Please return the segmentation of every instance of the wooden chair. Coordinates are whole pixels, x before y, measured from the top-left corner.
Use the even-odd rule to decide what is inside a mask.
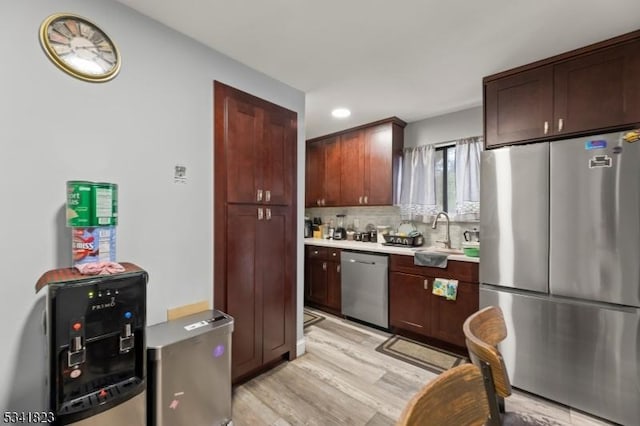
[[[463,331],[466,338],[466,344],[472,363],[480,368],[484,378],[484,382],[489,402],[490,417],[487,426],[510,425],[550,425],[557,424],[554,420],[543,415],[511,412],[505,412],[504,399],[512,394],[512,389],[503,357],[496,346],[507,337],[507,330],[502,311],[499,307],[491,306],[479,311],[468,317],[463,324]]]
[[[396,426],[467,426],[484,425],[489,417],[489,404],[483,382],[483,378],[479,368],[471,364],[463,364],[446,371],[430,382],[414,396],[405,408]]]

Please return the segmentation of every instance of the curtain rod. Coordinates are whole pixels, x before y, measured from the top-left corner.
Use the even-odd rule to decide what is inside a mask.
[[[455,145],[455,143],[461,140],[466,139],[477,138],[481,138],[484,136],[482,135],[477,135],[475,136],[471,136],[445,141],[426,144],[420,144],[414,147],[408,147],[404,149],[406,149],[417,148],[421,146],[433,145],[435,147],[433,148],[438,148],[446,146],[450,146]]]

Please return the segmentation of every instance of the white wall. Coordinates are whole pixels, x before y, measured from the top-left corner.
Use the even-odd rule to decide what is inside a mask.
[[[467,109],[410,123],[405,127],[404,144],[405,147],[412,147],[420,145],[443,142],[475,136],[482,136],[483,130],[482,107],[476,107]]]
[[[65,181],[75,179],[115,182],[119,184],[118,260],[136,263],[149,271],[148,300],[148,324],[164,321],[166,309],[204,299],[212,301],[213,263],[213,80],[218,80],[298,112],[299,123],[298,136],[298,196],[304,200],[304,94],[232,60],[141,15],[116,2],[91,2],[76,0],[0,1],[0,16],[4,17],[0,33],[0,50],[5,58],[0,69],[0,154],[2,207],[0,211],[0,313],[0,340],[0,400],[5,410],[32,410],[40,408],[44,357],[39,341],[43,300],[34,294],[34,285],[43,271],[70,266],[70,232],[64,225]],[[74,79],[56,68],[43,53],[38,40],[39,25],[49,14],[72,11],[100,24],[119,46],[123,60],[121,72],[112,82],[93,84]],[[302,243],[298,242],[298,319],[302,311]],[[187,185],[173,183],[173,167],[178,164],[187,166]],[[298,337],[302,338],[302,322],[298,320]],[[297,215],[302,218],[303,206],[300,202]]]

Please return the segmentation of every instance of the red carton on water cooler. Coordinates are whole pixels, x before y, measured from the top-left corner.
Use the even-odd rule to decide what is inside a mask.
[[[74,227],[72,233],[72,252],[73,266],[86,263],[101,262],[109,261],[116,262],[116,226],[103,226],[101,227]]]

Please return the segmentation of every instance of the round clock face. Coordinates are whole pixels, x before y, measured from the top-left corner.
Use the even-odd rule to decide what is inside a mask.
[[[116,46],[106,34],[93,23],[82,17],[70,14],[57,14],[49,17],[42,23],[40,30],[40,40],[45,51],[51,60],[59,67],[75,77],[88,81],[102,82],[112,79],[120,69],[120,56]]]

